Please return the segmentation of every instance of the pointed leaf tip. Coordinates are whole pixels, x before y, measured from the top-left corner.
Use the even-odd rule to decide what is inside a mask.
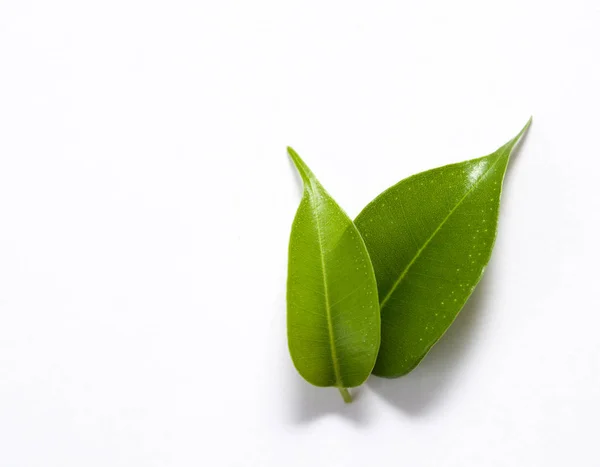
[[[530,117],[525,125],[513,140],[512,140],[514,145],[516,145],[525,134],[528,130],[532,123],[533,118],[531,115]]]
[[[298,171],[306,187],[310,186],[310,182],[314,177],[311,171],[298,154],[294,149],[288,146],[287,151]]]

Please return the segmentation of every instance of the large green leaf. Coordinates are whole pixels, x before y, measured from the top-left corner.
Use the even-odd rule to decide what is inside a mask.
[[[354,221],[364,239],[372,261],[377,280],[381,311],[381,347],[373,373],[385,377],[398,377],[413,370],[452,323],[479,281],[489,260],[495,240],[503,179],[513,148],[529,126],[531,119],[518,135],[491,155],[427,171],[408,178],[386,190],[365,207]]]
[[[287,326],[289,350],[296,369],[309,382],[317,386],[333,386],[339,388],[347,403],[352,399],[345,388],[359,386],[367,379],[374,366],[380,342],[380,315],[375,275],[363,240],[352,221],[324,189],[296,152],[289,148],[287,149],[304,182],[304,193],[294,220],[290,237],[287,291]]]

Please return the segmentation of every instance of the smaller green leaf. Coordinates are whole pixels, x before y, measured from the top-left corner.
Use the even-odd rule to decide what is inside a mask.
[[[531,119],[519,134],[495,152],[485,157],[438,168],[409,177],[380,194],[360,213],[355,222],[365,241],[372,261],[377,279],[381,311],[382,329],[380,352],[373,373],[385,377],[398,377],[413,370],[452,323],[479,281],[490,258],[496,235],[499,207],[503,180],[512,150],[530,125]]]
[[[287,149],[304,183],[304,193],[294,220],[290,237],[287,290],[287,328],[289,349],[294,365],[303,378],[313,385],[324,387],[329,386],[337,387],[347,403],[352,401],[346,388],[359,386],[367,379],[373,368],[379,347],[380,335],[380,318],[375,275],[363,240],[352,221],[324,189],[307,166],[292,148]]]

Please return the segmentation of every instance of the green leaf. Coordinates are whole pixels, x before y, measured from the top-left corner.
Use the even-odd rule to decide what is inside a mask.
[[[386,190],[365,207],[356,219],[355,223],[366,243],[376,275],[380,300],[382,329],[380,351],[373,373],[385,377],[399,377],[413,370],[452,323],[479,281],[490,258],[496,235],[499,207],[503,180],[512,150],[531,123],[531,118],[521,132],[512,140],[488,156],[427,171],[408,178]]]
[[[375,275],[363,240],[352,221],[324,189],[307,166],[292,148],[287,149],[304,183],[304,193],[294,220],[290,237],[287,291],[287,326],[289,350],[296,369],[308,382],[320,387],[333,386],[339,388],[347,403],[351,398],[345,388],[358,386],[367,379],[373,368],[379,347],[380,337],[380,315]]]

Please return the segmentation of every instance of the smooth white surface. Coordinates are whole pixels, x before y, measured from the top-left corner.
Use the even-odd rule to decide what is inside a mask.
[[[600,414],[599,171],[600,165],[600,4],[597,0],[551,1],[243,1],[77,1],[5,0],[0,3],[0,465],[4,467],[261,466],[457,466],[600,466],[597,443]],[[300,185],[284,149],[291,144],[352,217],[381,190],[415,172],[489,153],[515,135],[532,113],[535,122],[512,164],[505,186],[498,241],[486,277],[454,326],[414,374],[394,381],[371,379],[351,406],[345,406],[336,391],[311,388],[294,372],[285,344],[285,287],[288,233],[300,196]]]

